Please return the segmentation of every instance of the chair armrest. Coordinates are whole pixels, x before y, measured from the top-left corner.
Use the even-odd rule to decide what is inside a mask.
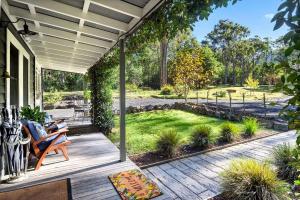
[[[57,135],[63,133],[64,133],[64,134],[68,132],[69,130],[65,128],[59,130],[55,132],[53,132],[48,134],[47,137],[44,138],[46,139],[55,135]]]
[[[47,137],[44,137],[39,140],[34,142],[36,145],[40,143],[53,136],[58,135],[57,137],[59,137],[61,135],[65,135],[69,130],[65,128],[61,129],[55,132],[48,134]]]

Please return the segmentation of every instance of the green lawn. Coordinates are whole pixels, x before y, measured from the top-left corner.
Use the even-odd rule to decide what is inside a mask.
[[[128,114],[126,118],[127,144],[129,154],[133,154],[142,153],[155,150],[155,142],[160,132],[167,129],[174,129],[182,136],[183,140],[183,144],[187,144],[189,142],[189,138],[193,129],[194,128],[199,125],[208,125],[212,127],[214,133],[213,135],[215,140],[217,138],[219,133],[221,124],[226,121],[215,118],[197,115],[190,113],[182,111],[176,110],[168,110],[166,111],[158,111],[146,112],[134,114]],[[115,116],[115,121],[116,127],[110,137],[111,140],[116,143],[119,141],[119,128],[118,126],[119,122],[119,118]],[[244,127],[241,123],[236,123],[242,133]]]

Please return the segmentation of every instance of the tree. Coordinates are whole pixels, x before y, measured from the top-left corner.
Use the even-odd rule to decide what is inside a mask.
[[[48,92],[53,91],[82,91],[84,88],[85,83],[83,74],[67,72],[54,70],[45,69],[43,75],[43,87],[44,91]]]
[[[260,79],[263,84],[267,84],[271,86],[275,85],[276,84],[280,81],[280,77],[282,74],[282,70],[279,68],[277,66],[274,62],[264,62],[260,67],[259,73],[256,74],[259,74]]]
[[[236,23],[232,22],[228,20],[220,20],[218,24],[214,27],[213,31],[212,31],[208,34],[206,38],[206,42],[211,45],[214,50],[219,52],[219,56],[221,61],[224,65],[225,66],[224,79],[224,84],[228,84],[229,66],[233,64],[232,63],[232,57],[234,56],[232,52],[234,51],[234,47],[233,43],[237,41],[239,41],[247,37],[250,33],[249,29],[248,28]]]
[[[197,83],[202,85],[203,86],[207,84],[209,82],[212,75],[212,71],[210,69],[204,68],[206,67],[204,63],[203,53],[203,49],[201,48],[196,48],[194,49],[183,49],[178,51],[174,59],[170,61],[171,73],[170,73],[173,83],[178,86],[178,85],[182,85],[183,87],[183,91],[185,99],[185,102],[187,102],[187,96],[191,88],[195,87]]]
[[[208,45],[203,45],[205,46],[201,46],[203,62],[204,69],[209,70],[211,74],[210,81],[210,82],[214,81],[215,82],[219,80],[220,80],[222,68],[224,68],[224,66],[218,60],[216,55],[213,51]],[[196,82],[196,88],[200,89],[201,88],[202,88],[207,85],[203,85],[200,80],[200,83]]]
[[[251,92],[256,89],[257,89],[259,85],[259,81],[255,79],[253,79],[252,74],[250,75],[249,76],[246,80],[246,87],[249,87],[250,89],[250,94],[251,96]]]
[[[135,50],[140,47],[150,42],[160,41],[160,51],[161,85],[167,82],[167,67],[168,45],[169,41],[175,37],[178,32],[183,32],[193,28],[194,23],[199,20],[207,19],[210,14],[217,8],[227,6],[229,2],[236,3],[238,0],[171,0],[167,0],[164,6],[157,10],[145,21],[143,27],[140,29],[132,36],[128,45],[128,50]]]

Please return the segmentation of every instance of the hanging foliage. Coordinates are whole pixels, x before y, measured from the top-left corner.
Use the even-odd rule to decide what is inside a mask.
[[[179,32],[184,32],[189,30],[189,29],[193,30],[194,23],[200,20],[208,19],[209,16],[216,8],[225,7],[230,3],[234,4],[239,0],[166,0],[164,5],[158,9],[149,17],[145,19],[143,24],[130,38],[127,42],[127,51],[135,52],[138,48],[144,48],[147,44],[155,42],[160,40],[166,36],[169,40],[174,38]]]
[[[117,50],[113,50],[110,54],[108,54],[100,59],[94,66],[89,69],[88,74],[90,80],[91,98],[92,106],[91,111],[93,118],[93,123],[102,133],[107,134],[110,132],[113,126],[112,98],[112,87],[114,82],[113,78],[113,74],[114,74],[119,63],[118,60],[118,56],[119,54]]]

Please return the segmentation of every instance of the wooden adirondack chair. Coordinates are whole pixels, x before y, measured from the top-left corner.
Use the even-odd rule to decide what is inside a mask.
[[[43,161],[46,157],[49,152],[54,151],[57,155],[59,150],[61,150],[66,160],[69,160],[67,149],[67,145],[71,143],[71,141],[67,140],[66,139],[66,134],[69,130],[65,128],[49,134],[45,137],[41,138],[37,141],[33,138],[35,138],[30,131],[29,128],[24,125],[22,127],[23,132],[31,137],[31,145],[33,149],[33,155],[39,159],[39,160],[34,170],[38,170],[41,166]],[[61,140],[64,139],[66,140]]]

